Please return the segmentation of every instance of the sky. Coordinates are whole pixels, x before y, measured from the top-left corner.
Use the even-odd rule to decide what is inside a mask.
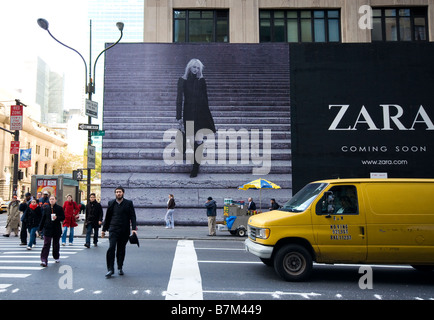
[[[37,23],[37,18],[45,18],[49,23],[49,30],[57,39],[80,52],[85,57],[87,64],[89,53],[89,23],[87,15],[87,0],[66,1],[62,0],[17,0],[13,1],[0,1],[0,20],[2,24],[0,31],[0,86],[15,89],[19,87],[19,81],[26,76],[21,69],[24,60],[40,57],[48,64],[51,70],[65,76],[65,108],[72,108],[76,104],[80,104],[81,97],[77,98],[77,92],[84,91],[85,75],[84,64],[78,54],[60,45],[49,36],[48,32],[40,28]]]

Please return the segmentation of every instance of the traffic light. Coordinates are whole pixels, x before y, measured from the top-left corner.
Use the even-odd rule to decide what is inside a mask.
[[[73,180],[79,180],[77,181],[83,180],[83,170],[79,169],[73,171]]]
[[[18,180],[22,180],[24,176],[23,171],[22,170],[18,170]]]

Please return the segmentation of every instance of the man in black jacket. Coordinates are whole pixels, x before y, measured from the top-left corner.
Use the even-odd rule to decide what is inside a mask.
[[[125,190],[121,187],[117,187],[115,190],[116,199],[109,201],[105,219],[103,224],[102,235],[104,237],[107,230],[109,231],[109,248],[107,251],[106,259],[108,271],[105,278],[110,278],[114,272],[114,261],[116,256],[119,271],[119,275],[123,275],[123,264],[125,256],[125,248],[130,235],[130,225],[131,223],[132,232],[137,235],[136,216],[133,202],[124,198],[124,194]]]
[[[96,201],[96,197],[95,193],[90,193],[90,200],[85,209],[85,214],[86,236],[85,247],[90,248],[90,241],[92,229],[94,233],[93,242],[94,246],[97,246],[98,240],[98,236],[99,228],[101,227],[103,218],[103,211],[100,203]]]

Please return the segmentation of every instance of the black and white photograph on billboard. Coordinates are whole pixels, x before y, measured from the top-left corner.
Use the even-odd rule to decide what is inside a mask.
[[[251,197],[260,211],[268,211],[272,198],[279,203],[285,203],[291,195],[291,137],[289,85],[289,47],[284,44],[178,44],[124,43],[106,52],[103,121],[106,134],[103,140],[102,161],[102,203],[106,203],[112,196],[113,189],[122,184],[128,192],[127,198],[134,201],[138,219],[141,223],[164,224],[168,195],[172,193],[176,203],[176,214],[175,225],[206,224],[205,203],[210,196],[217,202],[219,220],[223,219],[224,201],[248,202]],[[241,186],[258,179],[266,179],[281,188],[271,190],[254,189],[242,190]]]

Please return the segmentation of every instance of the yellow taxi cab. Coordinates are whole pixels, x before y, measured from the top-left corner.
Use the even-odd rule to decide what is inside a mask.
[[[4,201],[2,201],[4,200],[0,198],[0,214],[5,213],[3,212],[7,212],[8,207],[8,203]]]
[[[434,271],[434,179],[336,179],[313,182],[303,188],[280,209],[252,216],[248,222],[248,239],[244,242],[247,251],[259,257],[265,264],[274,266],[275,271],[286,281],[302,281],[308,279],[313,267],[313,262],[332,264],[340,263],[355,264],[406,264],[423,271]]]

